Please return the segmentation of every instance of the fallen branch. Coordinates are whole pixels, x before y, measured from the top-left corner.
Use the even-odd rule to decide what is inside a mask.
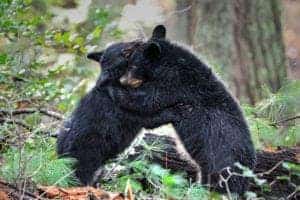
[[[20,126],[30,131],[32,131],[31,127],[25,124],[23,121],[15,119],[14,120],[6,118],[0,118],[0,123],[2,123],[15,124]]]
[[[262,197],[266,197],[285,198],[290,197],[296,198],[298,192],[295,186],[300,185],[300,177],[291,175],[291,172],[282,166],[282,162],[288,162],[296,164],[300,164],[300,147],[296,147],[292,148],[283,148],[272,152],[268,151],[257,151],[257,163],[254,172],[260,179],[265,179],[270,187],[270,191],[263,190],[260,186],[257,186],[253,180],[250,185],[250,190]],[[187,172],[189,178],[193,180],[197,180],[198,169],[194,163],[183,157],[181,153],[178,152],[173,138],[167,136],[163,136],[147,133],[143,138],[146,144],[150,145],[156,142],[160,143],[162,148],[159,150],[153,148],[150,159],[150,161],[160,164],[160,165],[173,171],[183,171]],[[147,151],[143,145],[139,145],[135,147],[136,154],[131,155],[131,159],[137,158],[142,152]],[[280,179],[280,177],[286,177],[289,179]]]
[[[53,111],[49,111],[42,109],[41,109],[37,111],[39,111],[39,112],[50,117],[54,118],[58,120],[63,120],[64,118],[65,117],[61,114]]]
[[[0,118],[0,124],[3,123],[13,124],[18,125],[26,129],[31,132],[32,131],[34,131],[31,127],[26,124],[21,120],[16,119]],[[57,132],[52,132],[39,130],[38,132],[44,135],[49,135],[47,136],[51,137],[57,138]],[[2,141],[6,138],[0,138],[0,142],[4,142]]]
[[[49,111],[44,109],[19,109],[17,110],[11,110],[13,111],[7,110],[0,110],[0,115],[15,115],[26,114],[30,114],[38,112],[47,116],[51,117],[55,119],[60,120],[64,119],[63,115],[62,115],[59,113],[53,111]]]

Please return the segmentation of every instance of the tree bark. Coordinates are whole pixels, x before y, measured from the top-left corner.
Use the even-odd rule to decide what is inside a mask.
[[[197,26],[198,21],[199,17],[199,11],[197,7],[199,2],[194,0],[188,0],[188,4],[190,7],[190,9],[188,13],[187,14],[188,29],[187,36],[189,38],[187,38],[189,45],[194,46],[195,44],[195,37]]]
[[[286,77],[286,63],[285,50],[282,36],[281,7],[281,1],[277,0],[226,0],[222,1],[214,0],[209,1],[201,0],[196,5],[200,13],[200,18],[196,26],[192,26],[196,33],[193,41],[197,51],[201,52],[208,61],[219,70],[225,74],[230,74],[223,77],[229,81],[231,87],[235,88],[235,93],[238,98],[244,99],[252,105],[264,97],[260,89],[264,85],[268,87],[272,92],[276,92],[282,85]]]

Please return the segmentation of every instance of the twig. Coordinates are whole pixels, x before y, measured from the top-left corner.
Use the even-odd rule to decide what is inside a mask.
[[[193,7],[190,5],[180,10],[176,10],[171,12],[166,16],[166,20],[167,20],[177,14],[180,14],[188,11]]]
[[[58,120],[60,120],[64,119],[64,116],[59,113],[53,111],[49,111],[42,109],[40,109],[39,112],[50,117],[54,118]]]
[[[24,128],[30,131],[32,131],[31,127],[22,122],[22,121],[14,119],[14,120],[6,118],[0,118],[0,123],[1,123],[16,124],[23,127]]]
[[[31,126],[26,125],[23,121],[15,119],[11,120],[13,119],[4,118],[0,118],[0,124],[2,123],[15,124],[20,126],[26,129],[31,132],[32,131],[34,130],[30,127]],[[48,136],[51,137],[57,138],[58,134],[57,132],[51,133],[53,132],[43,131],[42,130],[38,131],[38,132]],[[0,139],[3,140],[3,138]]]
[[[295,194],[295,198],[296,196],[298,191],[299,193],[300,189],[296,186],[298,185],[296,185],[292,183],[291,182],[292,185],[295,189],[292,193],[287,196],[287,199],[291,199]]]
[[[23,185],[22,193],[20,199],[23,200],[25,196],[26,180],[25,178]]]
[[[38,199],[42,199],[40,198],[34,194],[23,189],[20,189],[18,188],[14,185],[0,180],[0,184],[1,184],[10,188],[19,192],[21,192],[28,196],[30,196],[31,198]]]
[[[233,175],[231,171],[230,172],[230,167],[225,167],[227,168],[221,169],[223,170],[221,171],[226,170],[228,174],[229,174],[227,178],[223,178],[225,177],[221,174],[222,172],[219,174],[220,179],[219,184],[221,188],[222,186],[222,181],[225,185],[225,187],[228,197],[228,199],[231,200],[233,199],[231,193],[228,182],[229,180],[232,176]]]
[[[292,117],[281,120],[278,121],[273,123],[273,125],[277,125],[290,121],[300,118],[300,115],[299,115]]]
[[[49,111],[44,109],[17,109],[19,110],[14,110],[10,111],[6,110],[0,110],[0,114],[5,115],[14,115],[27,114],[31,114],[37,112],[39,112],[40,113],[56,119],[59,120],[61,120],[65,117],[59,113],[53,111]]]
[[[278,168],[284,161],[283,160],[279,162],[270,169],[264,172],[258,173],[256,174],[259,176],[268,175]]]

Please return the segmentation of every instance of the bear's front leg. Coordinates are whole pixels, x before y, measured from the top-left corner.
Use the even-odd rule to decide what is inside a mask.
[[[159,111],[159,109],[153,99],[153,90],[144,91],[140,90],[132,92],[129,92],[129,90],[125,88],[119,87],[111,87],[113,86],[107,88],[110,96],[114,102],[116,104],[123,109],[126,110],[137,113],[138,114],[146,114],[150,115],[155,113]]]
[[[151,129],[156,128],[162,125],[170,123],[175,123],[181,121],[184,116],[184,112],[186,112],[186,108],[180,105],[176,105],[174,106],[168,107],[154,114],[150,115],[146,115],[141,116],[141,119],[143,119],[143,121],[142,123],[144,128]]]
[[[109,145],[106,145],[105,141],[103,141],[99,135],[95,134],[87,134],[83,137],[78,138],[72,146],[67,155],[69,155],[77,160],[74,167],[76,176],[83,185],[93,185],[94,181],[94,176],[99,167],[103,165],[104,161],[106,160],[108,156],[113,156],[111,152],[113,152]]]
[[[136,89],[127,88],[119,87],[108,87],[109,94],[113,101],[119,106],[123,109],[143,115],[154,115],[163,110],[167,108],[173,107],[180,104],[186,104],[189,102],[185,102],[189,99],[186,99],[182,96],[175,96],[171,94],[175,91],[169,91],[167,92],[162,89],[158,87],[152,87],[150,84],[145,87],[140,87]]]

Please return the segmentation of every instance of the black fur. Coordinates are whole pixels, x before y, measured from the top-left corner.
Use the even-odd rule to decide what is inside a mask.
[[[87,57],[100,62],[104,71],[97,82],[96,86],[84,97],[81,100],[69,120],[65,122],[64,126],[59,132],[57,144],[57,151],[59,155],[75,158],[77,162],[75,166],[75,173],[82,184],[87,185],[93,184],[93,179],[95,171],[109,159],[114,157],[128,147],[142,127],[153,128],[172,121],[176,119],[176,117],[171,109],[155,113],[155,115],[134,115],[119,108],[113,102],[108,93],[107,87],[102,86],[107,81],[102,77],[107,73],[116,79],[122,75],[126,69],[127,64],[122,51],[132,44],[130,43],[120,43],[109,47],[106,51],[87,55]]]
[[[152,114],[182,102],[186,110],[182,112],[183,116],[180,121],[173,122],[174,127],[188,152],[195,161],[200,165],[202,173],[202,183],[209,184],[218,191],[226,192],[225,185],[219,185],[219,175],[227,176],[225,168],[230,167],[232,172],[242,172],[233,165],[237,162],[252,169],[255,164],[255,152],[247,124],[239,105],[227,90],[221,81],[212,73],[210,68],[199,60],[195,55],[181,47],[168,41],[164,38],[164,34],[157,33],[162,27],[154,29],[153,37],[147,42],[140,45],[130,57],[128,70],[124,76],[130,72],[131,77],[139,77],[140,72],[150,72],[152,79],[144,81],[140,87],[135,89],[131,88],[113,87],[110,88],[110,95],[121,108],[125,110],[130,110],[142,114]],[[240,176],[232,176],[228,182],[230,191],[236,193],[241,194],[247,190],[248,184],[248,179]]]

